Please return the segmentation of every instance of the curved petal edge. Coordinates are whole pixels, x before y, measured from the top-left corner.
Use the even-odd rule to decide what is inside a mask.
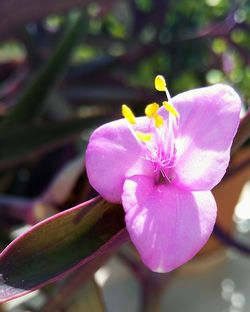
[[[204,246],[211,234],[215,223],[217,209],[215,201],[210,191],[200,192],[191,192],[179,189],[172,185],[155,185],[150,178],[141,176],[135,176],[125,181],[122,200],[126,215],[126,226],[131,238],[143,261],[152,271],[159,272],[168,272],[177,268],[192,258]]]

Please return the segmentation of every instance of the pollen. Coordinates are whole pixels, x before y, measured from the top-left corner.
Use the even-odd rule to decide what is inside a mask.
[[[165,101],[162,103],[166,110],[174,116],[174,117],[179,118],[180,114],[179,113],[174,107],[174,106],[170,104],[166,101]]]
[[[150,118],[154,119],[155,125],[158,128],[162,127],[164,123],[164,121],[163,117],[157,114],[158,108],[159,110],[159,106],[155,101],[154,103],[150,104],[147,105],[145,109],[145,115]]]
[[[157,75],[155,79],[155,89],[159,91],[166,91],[167,88],[165,78],[161,75]]]
[[[154,118],[156,128],[159,128],[163,126],[164,125],[164,121],[163,117],[157,114],[155,114],[153,118]]]
[[[145,133],[138,131],[136,131],[136,137],[142,142],[147,142],[151,140],[153,136],[151,133]]]
[[[148,104],[145,109],[145,115],[150,118],[152,118],[157,112],[159,108],[159,105],[156,103],[151,103],[153,104]]]
[[[132,111],[127,105],[123,104],[122,107],[122,114],[125,119],[131,124],[136,124],[136,121],[135,116]]]

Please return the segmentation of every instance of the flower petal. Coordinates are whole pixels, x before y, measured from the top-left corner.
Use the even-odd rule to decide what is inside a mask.
[[[120,203],[124,181],[128,177],[138,174],[149,175],[153,175],[153,167],[152,163],[142,158],[145,155],[141,146],[136,140],[129,129],[125,119],[121,119],[103,125],[96,130],[95,130],[90,139],[86,152],[86,169],[90,183],[97,192],[108,201],[116,203]],[[136,118],[137,124],[136,130],[146,132],[149,126],[149,120],[146,118]]]
[[[122,200],[126,215],[126,225],[131,238],[139,253],[144,263],[152,270],[158,272],[168,272],[175,269],[189,260],[201,249],[208,239],[213,229],[216,217],[216,204],[212,194],[208,191],[202,192],[192,192],[178,189],[172,184],[163,184],[155,185],[153,179],[141,176],[135,176],[126,180],[124,184],[124,192],[122,196]]]
[[[239,124],[239,117],[241,106],[241,102],[239,97],[235,91],[229,86],[219,84],[210,87],[202,88],[182,93],[173,98],[173,102],[180,114],[179,137],[176,144],[177,150],[177,159],[175,170],[175,174],[173,177],[173,182],[181,187],[191,190],[209,190],[219,183],[225,173],[227,167],[229,162],[231,145]]]

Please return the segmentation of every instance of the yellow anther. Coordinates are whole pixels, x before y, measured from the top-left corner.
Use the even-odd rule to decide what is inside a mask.
[[[179,118],[180,114],[179,113],[174,107],[174,106],[170,104],[166,101],[165,101],[162,103],[166,110],[170,113],[175,117]]]
[[[157,75],[155,79],[155,89],[159,91],[166,91],[167,88],[165,79],[164,78],[162,75]]]
[[[132,124],[136,124],[136,120],[134,115],[132,111],[127,105],[123,104],[122,107],[122,114],[125,119],[130,123]]]
[[[152,118],[157,112],[159,108],[159,105],[156,103],[151,103],[153,104],[148,104],[145,109],[145,115],[150,118]]]
[[[153,118],[154,118],[156,128],[159,128],[163,126],[164,122],[164,121],[163,117],[157,114],[155,114]]]
[[[138,131],[136,131],[136,135],[139,140],[143,142],[147,142],[150,141],[153,135],[150,133],[145,133]]]

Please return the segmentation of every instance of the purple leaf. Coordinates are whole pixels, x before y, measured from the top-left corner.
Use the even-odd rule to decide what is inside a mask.
[[[128,238],[124,223],[124,214],[121,206],[108,203],[99,197],[94,198],[94,199],[79,205],[43,221],[34,226],[30,230],[13,241],[0,255],[0,302],[4,302],[16,298],[57,280],[66,274],[87,263],[96,257],[103,255],[120,246]]]

